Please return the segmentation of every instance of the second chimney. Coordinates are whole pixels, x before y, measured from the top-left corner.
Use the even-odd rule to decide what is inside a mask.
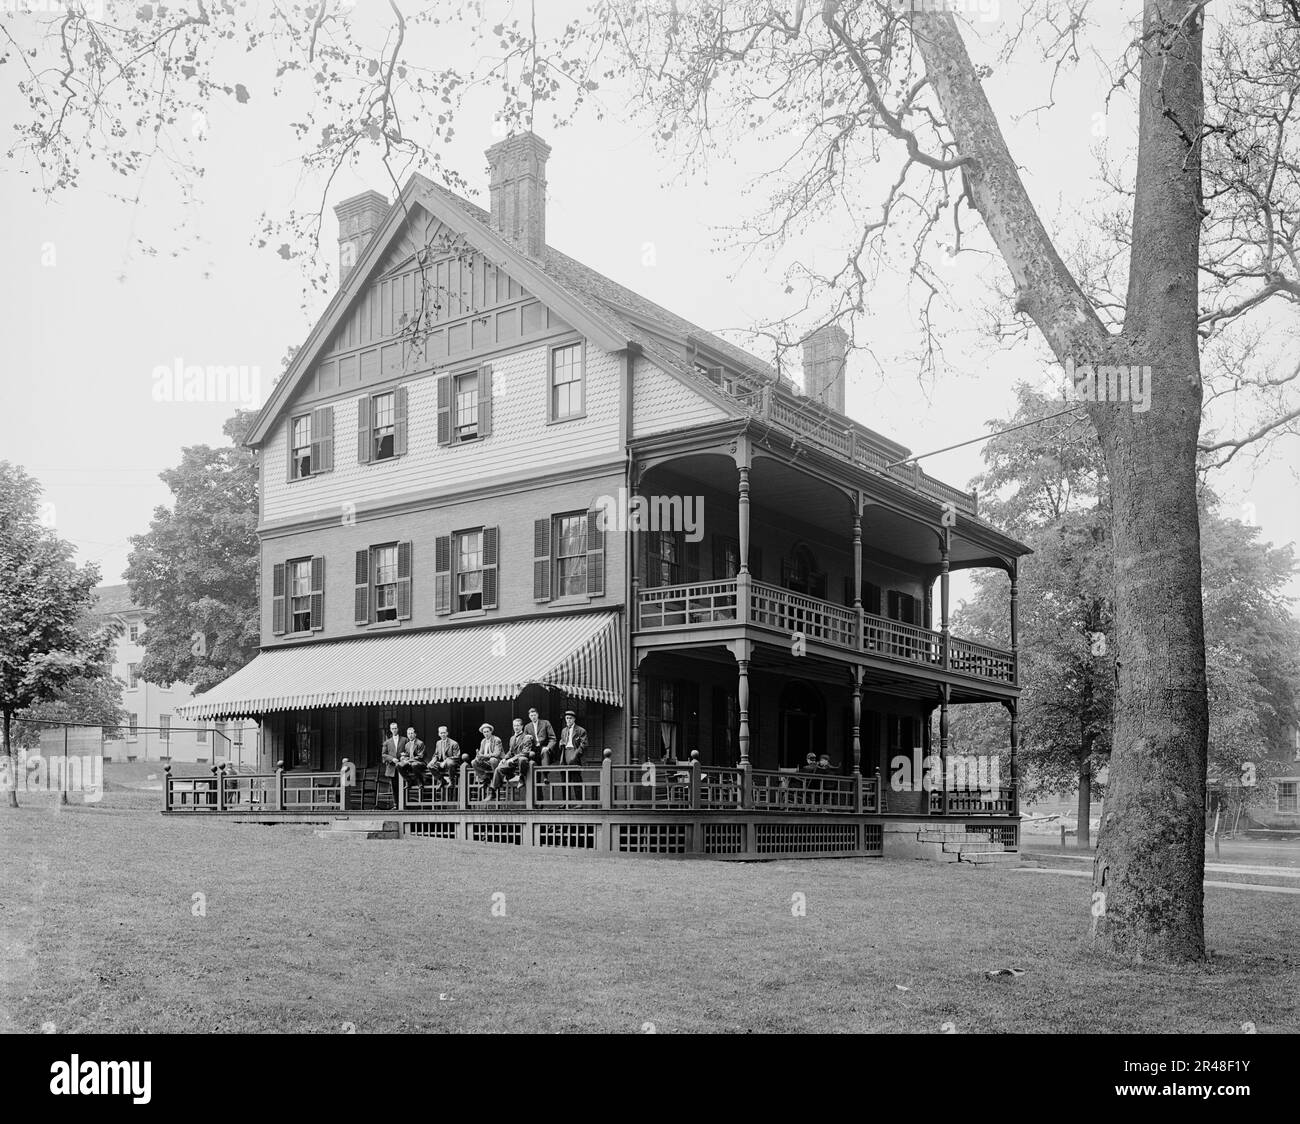
[[[546,163],[551,151],[550,146],[531,131],[495,143],[485,153],[490,169],[490,206],[492,226],[531,258],[539,260],[544,256],[546,241],[545,221],[546,201]]]
[[[802,341],[804,394],[841,413],[845,414],[845,371],[848,337],[844,329],[837,324],[829,324],[817,329]]]
[[[340,265],[340,285],[346,280],[359,261],[362,253],[381,225],[390,207],[387,198],[376,190],[369,190],[363,193],[344,200],[334,207],[339,227]]]

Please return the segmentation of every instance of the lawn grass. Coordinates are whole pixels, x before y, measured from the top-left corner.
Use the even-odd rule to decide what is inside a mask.
[[[147,1031],[409,1031],[640,1032],[650,1022],[657,1032],[937,1032],[950,1021],[958,1032],[1236,1032],[1249,1021],[1262,1033],[1297,1031],[1296,898],[1207,889],[1207,939],[1217,954],[1206,968],[1174,970],[1120,963],[1092,953],[1085,943],[1090,889],[1087,880],[910,861],[870,859],[745,864],[609,857],[427,840],[329,842],[301,826],[255,826],[159,815],[160,794],[109,787],[103,802],[57,808],[54,797],[27,796],[20,810],[0,809],[0,935],[0,1031]],[[991,980],[984,972],[1005,965],[1029,970],[1016,980]],[[206,916],[193,916],[194,894],[205,894]],[[792,916],[794,894],[806,899],[806,916]]]

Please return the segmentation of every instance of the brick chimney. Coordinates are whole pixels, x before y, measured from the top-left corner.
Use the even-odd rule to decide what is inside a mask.
[[[370,190],[344,200],[333,208],[339,224],[340,285],[346,280],[359,261],[363,252],[383,221],[389,209],[389,202],[385,196],[374,190]]]
[[[493,144],[485,153],[490,168],[490,206],[492,227],[531,258],[539,260],[543,257],[546,244],[545,218],[546,202],[545,167],[552,148],[533,132],[526,132]]]
[[[829,324],[817,329],[802,341],[804,394],[823,403],[842,414],[845,412],[845,371],[848,335],[838,324]]]

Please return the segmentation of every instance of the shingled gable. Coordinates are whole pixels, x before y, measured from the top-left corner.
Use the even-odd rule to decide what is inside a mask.
[[[307,338],[250,429],[246,445],[259,446],[292,401],[300,383],[308,376],[354,303],[380,274],[393,270],[390,251],[403,232],[413,208],[422,207],[518,282],[523,288],[604,349],[615,353],[630,349],[730,413],[741,417],[746,411],[731,398],[694,373],[685,361],[663,348],[656,339],[586,290],[599,284],[624,294],[637,295],[548,246],[544,265],[532,261],[489,227],[489,214],[415,172],[363,252],[357,264]],[[711,346],[744,357],[745,371],[759,374],[761,362],[719,339],[710,339]],[[664,317],[681,320],[643,298],[635,298]],[[699,335],[708,335],[686,321],[679,322]]]

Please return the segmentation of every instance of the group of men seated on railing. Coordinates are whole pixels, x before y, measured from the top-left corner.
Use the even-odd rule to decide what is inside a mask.
[[[505,784],[515,781],[523,782],[535,757],[542,766],[579,766],[588,744],[587,731],[576,723],[576,711],[565,710],[563,727],[558,735],[550,722],[539,715],[538,708],[530,708],[528,721],[518,718],[512,720],[513,729],[506,743],[495,734],[493,725],[485,722],[479,729],[481,740],[470,766],[487,800],[494,798]],[[450,736],[448,726],[439,726],[437,740],[431,748],[420,739],[413,726],[408,726],[405,737],[400,734],[398,722],[389,723],[389,737],[384,741],[381,756],[383,774],[393,784],[395,793],[398,774],[409,786],[420,787],[428,778],[435,787],[451,787],[453,778],[459,771],[462,755],[459,743]]]

